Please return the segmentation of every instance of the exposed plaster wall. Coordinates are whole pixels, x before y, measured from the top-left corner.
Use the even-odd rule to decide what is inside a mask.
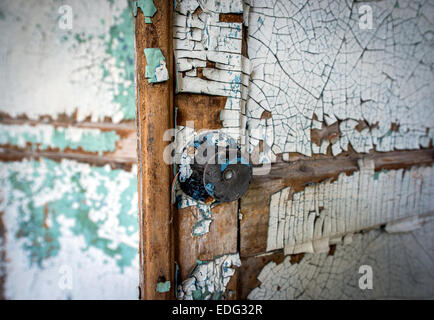
[[[284,248],[285,255],[306,252],[328,252],[329,245],[342,241],[349,242],[352,234],[367,229],[374,228],[403,219],[410,218],[418,225],[418,220],[434,214],[434,167],[413,167],[407,170],[395,170],[374,172],[373,161],[359,162],[360,170],[348,176],[344,173],[340,174],[336,181],[328,181],[308,186],[302,191],[295,193],[288,187],[272,195],[269,210],[269,224],[267,240],[267,251]]]
[[[5,266],[6,276],[4,295],[11,299],[108,299],[137,299],[138,271],[137,173],[135,168],[130,172],[119,170],[112,170],[108,165],[104,167],[95,167],[73,161],[63,160],[59,163],[45,158],[40,161],[29,161],[0,163],[0,212],[3,212],[3,221],[6,229],[4,246],[6,254]],[[72,286],[65,288],[61,283],[65,281]]]
[[[104,1],[87,1],[83,0],[63,1],[44,0],[36,2],[10,0],[1,2],[0,37],[0,111],[12,116],[25,115],[33,119],[46,115],[56,118],[63,113],[69,116],[76,115],[77,120],[83,120],[88,117],[93,121],[102,121],[106,116],[114,122],[135,118],[135,96],[134,31],[132,11],[126,0]],[[68,5],[71,9],[72,29],[60,29],[62,15],[58,9],[63,5]]]
[[[346,245],[338,244],[332,256],[328,253],[306,254],[299,263],[291,264],[289,256],[282,263],[278,264],[271,262],[264,267],[257,279],[262,283],[249,294],[248,299],[411,299],[432,298],[434,294],[434,270],[433,266],[434,256],[434,235],[432,231],[434,227],[434,221],[431,220],[417,230],[407,233],[388,234],[380,230],[374,230],[364,234],[355,235],[351,244]],[[360,279],[366,272],[359,273],[360,267],[366,264],[372,268],[372,289],[366,289],[362,290],[359,286]]]

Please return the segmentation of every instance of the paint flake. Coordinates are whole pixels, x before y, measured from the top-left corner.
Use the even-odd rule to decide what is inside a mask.
[[[372,160],[359,161],[360,170],[349,176],[344,173],[340,174],[337,180],[333,182],[327,181],[307,186],[303,191],[295,193],[288,187],[272,195],[269,210],[269,222],[267,240],[267,251],[284,249],[285,254],[293,254],[305,252],[321,252],[326,251],[329,245],[339,243],[346,235],[385,225],[390,232],[396,231],[411,230],[423,224],[426,219],[432,214],[431,199],[428,195],[434,196],[434,190],[432,186],[434,180],[433,167],[413,167],[407,170],[374,171],[374,164]],[[425,197],[415,196],[424,193]],[[417,210],[422,207],[426,210]],[[389,183],[394,180],[394,184]]]
[[[154,83],[163,82],[169,79],[168,71],[166,65],[166,61],[160,49],[158,48],[145,48],[144,50],[146,57],[147,63],[145,72],[145,76],[148,80],[149,83]]]
[[[177,1],[175,11],[174,46],[177,69],[177,92],[189,92],[223,96],[228,97],[224,110],[238,110],[230,120],[226,118],[226,113],[222,113],[221,117],[223,121],[224,131],[239,140],[244,134],[241,110],[247,96],[249,65],[248,59],[241,56],[242,23],[219,22],[219,15],[223,13],[243,13],[243,1],[239,0],[233,1],[204,1],[188,0],[186,1]],[[199,78],[196,72],[197,68],[203,68],[203,75],[206,79]],[[215,67],[211,68],[206,67],[206,61],[215,63]],[[188,72],[187,76],[183,76],[183,72]],[[196,11],[200,6],[201,12]]]
[[[157,292],[164,293],[164,292],[168,292],[170,289],[171,285],[170,281],[165,281],[167,282],[158,282],[157,285]]]
[[[229,281],[235,272],[235,267],[241,266],[241,263],[238,252],[237,254],[232,254],[224,255],[210,261],[198,261],[197,265],[189,277],[178,286],[178,299],[183,300],[218,300],[222,299]]]
[[[134,16],[137,16],[137,9],[140,8],[145,18],[145,22],[148,23],[152,23],[151,19],[157,11],[157,9],[154,4],[153,0],[135,0],[134,3],[133,12],[134,10]]]

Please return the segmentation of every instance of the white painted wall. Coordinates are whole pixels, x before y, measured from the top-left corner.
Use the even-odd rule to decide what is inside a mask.
[[[66,159],[55,161],[42,158],[0,163],[0,209],[4,230],[0,243],[0,277],[5,281],[0,295],[8,299],[137,299],[139,278],[138,245],[138,223],[137,174],[135,166],[130,170],[112,168],[108,165],[100,167]],[[113,131],[53,126],[49,121],[66,117],[69,122],[82,121],[118,123],[122,121],[135,119],[134,46],[133,17],[127,0],[99,1],[72,0],[68,1],[43,0],[39,1],[0,1],[0,112],[11,118],[23,116],[34,120],[49,119],[45,124],[0,124],[0,144],[13,146],[23,149],[30,143],[30,149],[55,149],[61,151],[66,147],[93,152],[97,155],[117,148],[118,135]],[[72,22],[72,29],[62,29],[65,17]],[[58,10],[64,5],[68,5],[72,16],[65,16],[65,12]]]

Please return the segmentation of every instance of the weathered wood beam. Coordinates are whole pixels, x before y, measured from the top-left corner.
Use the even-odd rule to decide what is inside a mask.
[[[124,121],[120,123],[104,122],[91,122],[89,121],[79,122],[70,117],[63,116],[55,120],[46,118],[35,120],[22,117],[15,119],[4,114],[0,114],[0,124],[8,126],[12,128],[25,125],[29,127],[33,127],[37,130],[43,126],[52,126],[54,131],[60,128],[71,129],[98,129],[101,133],[108,132],[114,132],[118,138],[115,150],[99,152],[95,151],[86,151],[81,147],[75,148],[60,148],[55,145],[41,147],[40,143],[32,143],[28,142],[24,147],[15,145],[7,144],[0,145],[0,161],[19,161],[23,159],[35,158],[39,158],[43,157],[55,160],[60,160],[64,158],[96,165],[102,165],[109,164],[115,167],[130,167],[137,162],[137,142],[136,125],[134,121]]]
[[[137,105],[138,165],[139,218],[140,230],[140,299],[170,299],[174,297],[174,263],[172,211],[170,190],[173,176],[170,166],[163,161],[163,151],[169,142],[163,140],[163,135],[166,130],[174,127],[173,118],[173,61],[172,38],[172,17],[173,5],[172,1],[154,1],[157,10],[152,19],[152,23],[145,23],[145,18],[140,8],[135,19],[136,67]],[[144,48],[159,48],[165,57],[170,80],[159,83],[149,83],[145,76],[145,70],[148,63],[144,53]],[[157,282],[171,281],[171,286],[169,292],[157,292]]]
[[[63,159],[73,160],[97,166],[103,166],[109,164],[114,169],[118,169],[131,170],[133,164],[137,164],[137,158],[132,156],[121,156],[118,154],[114,156],[116,152],[100,156],[96,154],[89,154],[78,151],[61,152],[57,151],[39,151],[28,149],[23,149],[11,148],[0,146],[0,161],[21,161],[24,159],[35,159],[46,158],[57,161],[61,161]]]

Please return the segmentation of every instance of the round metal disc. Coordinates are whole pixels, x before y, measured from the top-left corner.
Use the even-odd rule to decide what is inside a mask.
[[[251,168],[248,164],[238,163],[235,158],[235,161],[230,161],[229,164],[220,164],[217,162],[210,164],[210,163],[205,166],[203,180],[205,188],[217,202],[225,202],[237,200],[247,191],[251,180],[252,172]]]

